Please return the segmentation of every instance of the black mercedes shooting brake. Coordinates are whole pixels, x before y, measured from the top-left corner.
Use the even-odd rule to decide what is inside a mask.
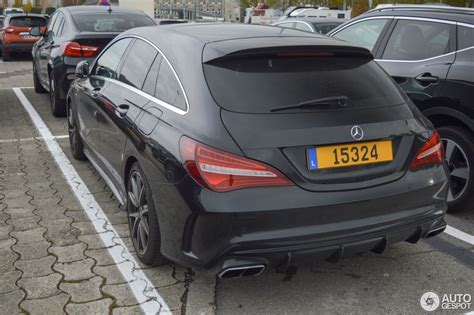
[[[89,159],[110,186],[119,201],[127,207],[131,236],[138,256],[145,264],[158,265],[168,259],[184,265],[202,267],[222,277],[235,277],[259,274],[267,268],[285,266],[302,256],[333,261],[364,251],[382,252],[388,245],[402,241],[414,242],[443,232],[448,184],[444,153],[438,134],[401,90],[373,59],[369,50],[339,40],[293,30],[262,26],[214,24],[178,24],[169,26],[137,28],[123,33],[111,42],[92,63],[81,62],[76,69],[76,78],[67,97],[70,144],[75,159]]]

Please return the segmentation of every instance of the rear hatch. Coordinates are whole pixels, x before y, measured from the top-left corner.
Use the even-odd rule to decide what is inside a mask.
[[[44,30],[46,28],[47,22],[46,18],[35,16],[16,16],[10,18],[9,25],[3,31],[8,35],[12,35],[8,42],[14,42],[19,43],[23,42],[28,43],[33,43],[37,41],[38,37],[31,36],[29,32],[32,27],[39,27]]]
[[[343,49],[339,46],[315,46],[311,47],[268,47],[258,50],[236,52],[205,61],[203,66],[206,79],[212,95],[221,109],[222,122],[247,157],[265,162],[277,168],[303,188],[315,191],[358,189],[393,181],[403,176],[416,150],[412,150],[416,135],[427,130],[413,113],[400,91],[385,72],[375,63],[368,52],[357,48]]]

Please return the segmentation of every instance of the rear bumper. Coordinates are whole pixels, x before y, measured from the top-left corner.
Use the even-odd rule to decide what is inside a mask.
[[[201,188],[188,177],[176,187],[178,191],[173,192],[170,185],[151,183],[152,188],[161,202],[156,204],[161,223],[162,251],[165,256],[182,264],[204,268],[216,274],[227,268],[254,265],[263,265],[267,268],[287,264],[289,259],[308,256],[318,260],[335,260],[365,251],[381,252],[389,245],[403,241],[415,242],[429,236],[429,232],[436,230],[442,231],[445,225],[443,218],[447,208],[446,198],[448,185],[445,165],[440,165],[427,170],[408,172],[399,180],[379,186],[350,191],[314,192],[305,190],[297,186],[244,189],[225,193],[214,193]],[[168,200],[167,207],[163,208],[163,200]],[[183,200],[176,199],[180,194]]]
[[[444,231],[446,224],[443,218],[443,210],[427,216],[424,220],[401,222],[395,226],[385,226],[378,229],[354,231],[326,236],[315,237],[304,240],[281,239],[261,244],[237,244],[215,260],[208,268],[213,274],[221,274],[228,269],[245,266],[263,265],[267,268],[275,268],[287,266],[294,261],[306,258],[313,260],[327,260],[335,263],[344,257],[350,257],[358,253],[370,251],[381,253],[390,245],[404,241],[415,243],[422,238],[434,236]]]
[[[26,52],[30,53],[35,43],[11,43],[9,44],[4,44],[3,47],[9,52]]]

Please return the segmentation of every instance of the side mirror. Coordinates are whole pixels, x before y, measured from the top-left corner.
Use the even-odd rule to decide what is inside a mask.
[[[35,27],[30,28],[29,34],[32,36],[36,37],[43,36],[43,35],[39,26],[35,26]]]
[[[75,74],[77,78],[85,78],[89,76],[89,62],[87,61],[80,61],[77,65],[76,67]]]

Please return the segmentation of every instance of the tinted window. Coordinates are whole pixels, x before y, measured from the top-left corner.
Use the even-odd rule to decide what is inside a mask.
[[[449,52],[449,32],[450,26],[447,24],[422,21],[403,20],[399,20],[389,39],[382,58],[392,60],[419,60],[438,56]]]
[[[187,107],[183,92],[176,77],[168,63],[164,60],[163,60],[160,68],[156,90],[155,95],[157,98],[177,107],[185,111]]]
[[[63,14],[58,14],[58,16],[54,25],[52,29],[53,32],[56,36],[60,34],[59,31],[61,25],[62,25],[64,18],[62,15]]]
[[[343,23],[341,22],[332,22],[328,23],[313,23],[313,25],[317,31],[318,32],[322,34],[326,34],[341,24]]]
[[[47,22],[46,19],[39,17],[28,17],[24,16],[26,17],[12,17],[10,20],[10,24],[11,26],[24,27],[31,27],[38,26],[42,27],[46,26]]]
[[[474,28],[462,27],[464,26],[459,26],[458,29],[458,50],[463,49],[471,47],[474,47]]]
[[[53,14],[53,15],[50,19],[47,26],[47,30],[50,31],[53,29],[54,24],[58,17],[59,13],[55,13],[57,14]]]
[[[123,39],[116,42],[105,51],[100,57],[97,61],[93,70],[91,74],[108,78],[117,79],[117,69],[121,59],[132,39],[126,38],[128,39]]]
[[[157,25],[147,16],[138,14],[106,13],[104,14],[79,14],[73,15],[73,19],[77,27],[80,31],[95,32],[122,32],[129,29],[137,27]]]
[[[120,72],[119,80],[136,88],[141,89],[145,80],[147,74],[157,54],[157,50],[147,43],[141,40],[136,40],[129,52],[123,64],[122,70]]]
[[[269,113],[271,108],[301,103],[306,101],[328,97],[347,96],[347,108],[376,107],[400,104],[404,102],[403,98],[398,89],[387,75],[373,60],[364,58],[338,57],[263,57],[247,58],[221,59],[204,65],[205,76],[212,94],[219,105],[231,111],[254,113]]]
[[[350,42],[357,44],[371,50],[373,49],[384,27],[388,21],[387,19],[376,19],[372,20],[368,20],[357,23],[347,27],[342,30],[334,35],[334,37]]]
[[[309,26],[304,23],[301,23],[297,22],[295,26],[296,29],[309,32],[312,32],[312,30]]]
[[[143,85],[143,91],[151,95],[155,95],[156,88],[158,75],[160,66],[162,61],[162,58],[159,54],[155,59],[149,71],[145,80],[145,82]]]
[[[67,19],[63,18],[61,23],[58,29],[58,35],[60,35],[64,34],[64,33],[66,26],[66,20]]]

